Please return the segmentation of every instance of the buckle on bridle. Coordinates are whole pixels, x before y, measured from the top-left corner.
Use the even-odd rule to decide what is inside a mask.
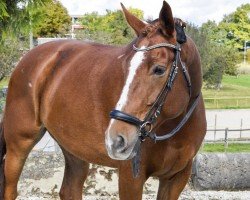
[[[140,135],[141,138],[143,142],[146,136],[147,137],[152,130],[153,128],[152,123],[148,121],[145,122],[139,127]]]

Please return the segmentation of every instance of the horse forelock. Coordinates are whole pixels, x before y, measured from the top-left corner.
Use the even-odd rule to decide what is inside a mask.
[[[182,20],[179,18],[174,18],[175,27],[175,31],[174,38],[181,44],[186,42],[186,36],[184,30],[186,26],[186,23]],[[157,32],[161,34],[162,32],[159,22],[159,19],[154,19],[156,20],[148,20],[146,26],[142,32],[143,35],[149,37],[150,37]]]

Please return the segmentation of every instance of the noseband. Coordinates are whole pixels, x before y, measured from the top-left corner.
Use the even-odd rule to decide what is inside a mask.
[[[167,96],[170,90],[172,89],[173,83],[178,72],[178,64],[180,64],[181,68],[187,84],[189,95],[191,98],[191,83],[189,74],[185,66],[181,60],[180,54],[181,50],[180,44],[175,45],[167,43],[162,43],[154,45],[144,48],[138,48],[133,45],[133,49],[138,52],[139,51],[149,51],[154,49],[159,48],[165,47],[174,49],[174,60],[172,64],[169,76],[164,86],[151,107],[143,120],[141,120],[136,117],[131,115],[115,109],[110,112],[110,117],[114,119],[119,120],[135,125],[138,129],[138,135],[141,141],[144,141],[147,136],[156,142],[157,141],[165,140],[175,135],[184,125],[188,120],[196,107],[198,103],[199,97],[200,95],[197,96],[186,114],[177,126],[173,130],[166,134],[161,136],[157,136],[153,131],[153,125],[156,123],[157,119],[160,115]]]

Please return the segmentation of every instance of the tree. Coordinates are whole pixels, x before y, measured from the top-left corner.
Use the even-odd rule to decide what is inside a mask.
[[[44,4],[46,5],[39,9],[34,10],[32,17],[36,19],[40,19],[35,22],[33,22],[33,33],[35,37],[56,37],[60,35],[64,35],[69,32],[71,23],[71,18],[68,14],[67,10],[62,5],[59,1],[55,0],[52,1]]]
[[[237,75],[237,64],[239,61],[239,53],[234,48],[225,45],[221,39],[221,32],[215,22],[209,21],[201,26],[202,27],[197,27],[191,24],[188,25],[186,31],[189,36],[194,40],[200,53],[201,59],[203,76],[205,83],[206,87],[215,88],[221,88],[221,82],[223,74]]]
[[[85,14],[81,20],[81,22],[85,29],[82,33],[82,37],[100,42],[108,44],[125,44],[129,42],[135,36],[133,31],[128,25],[125,19],[124,18],[122,11],[120,10],[113,11],[107,10],[105,15],[100,15],[96,12],[88,13],[90,14]],[[143,11],[139,10],[140,9],[129,8],[129,11],[141,19],[142,19],[143,15]]]
[[[201,57],[202,69],[203,75],[206,74],[209,69],[211,60],[213,55],[211,55],[211,44],[208,37],[208,34],[200,29],[200,28],[192,24],[188,24],[186,30],[186,34],[190,36],[194,41],[199,51]]]
[[[65,34],[69,29],[71,19],[66,10],[58,0],[0,0],[0,11],[2,11],[0,15],[0,27],[1,25],[0,34],[1,38],[8,36],[11,34],[15,36],[29,32],[32,27],[35,36],[56,36],[59,34]]]
[[[19,35],[29,31],[30,29],[30,24],[31,20],[36,20],[38,20],[34,18],[32,19],[31,17],[31,13],[32,13],[34,9],[38,9],[45,5],[43,4],[45,3],[53,1],[51,0],[0,0],[0,12],[1,10],[0,17],[0,41],[4,40],[7,37],[18,37]]]
[[[60,33],[62,34],[66,32],[71,20],[66,11],[61,5],[58,1],[46,0],[0,0],[0,27],[1,25],[0,32],[0,80],[7,76],[9,76],[18,61],[20,57],[24,52],[27,48],[27,33],[30,31],[31,25],[34,26],[34,30],[37,35],[40,32],[47,36],[54,36]],[[51,22],[45,20],[51,20]],[[45,27],[46,22],[46,29]]]
[[[186,32],[194,41],[199,51],[201,58],[203,77],[207,87],[219,87],[221,81],[224,68],[224,65],[220,65],[220,63],[216,63],[216,61],[221,61],[220,59],[216,59],[217,54],[217,50],[216,46],[212,43],[209,37],[209,32],[210,30],[207,31],[199,27],[189,24],[187,27]]]
[[[22,54],[24,53],[25,47],[27,47],[27,41],[21,41],[15,38],[11,38],[13,37],[3,40],[0,47],[0,81],[4,78],[10,75],[12,71],[16,65]]]
[[[244,42],[250,38],[250,15],[249,17],[250,9],[250,4],[248,3],[237,8],[236,11],[228,15],[224,16],[223,20],[219,24],[218,28],[220,29],[218,30],[224,31],[224,44],[235,48],[242,49],[243,47]]]
[[[207,34],[208,39],[215,50],[216,50],[213,56],[215,58],[219,56],[224,58],[225,62],[224,63],[224,68],[223,73],[225,74],[232,75],[236,75],[237,73],[237,64],[239,63],[240,59],[240,54],[237,48],[235,48],[231,45],[227,44],[225,35],[226,31],[225,30],[220,28],[214,21],[209,21],[207,22],[202,24],[201,29],[202,32]]]
[[[0,81],[7,76],[9,76],[22,53],[22,50],[25,49],[25,44],[24,46],[25,41],[21,41],[19,38],[27,29],[29,26],[29,13],[33,8],[35,6],[41,6],[45,0],[31,0],[27,1],[23,0],[0,0],[0,40]]]

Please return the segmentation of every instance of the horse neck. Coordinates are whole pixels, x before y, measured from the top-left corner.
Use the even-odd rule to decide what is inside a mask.
[[[201,62],[199,53],[195,44],[191,38],[189,37],[187,37],[187,42],[182,45],[182,52],[184,56],[182,58],[182,62],[183,60],[186,66],[187,66],[191,81],[192,89],[192,98],[194,98],[199,95],[200,91],[201,93],[202,81],[202,77]]]
[[[123,65],[127,62],[124,61],[127,59],[127,55],[131,52],[133,48],[133,44],[134,44],[136,40],[135,38],[132,42],[127,45],[120,47],[114,51],[117,51],[115,52],[111,55],[113,57],[111,63],[111,65],[109,67],[110,72],[112,70],[117,71],[117,68],[120,73],[119,72],[119,76],[123,77],[125,76],[125,72],[126,66]]]

